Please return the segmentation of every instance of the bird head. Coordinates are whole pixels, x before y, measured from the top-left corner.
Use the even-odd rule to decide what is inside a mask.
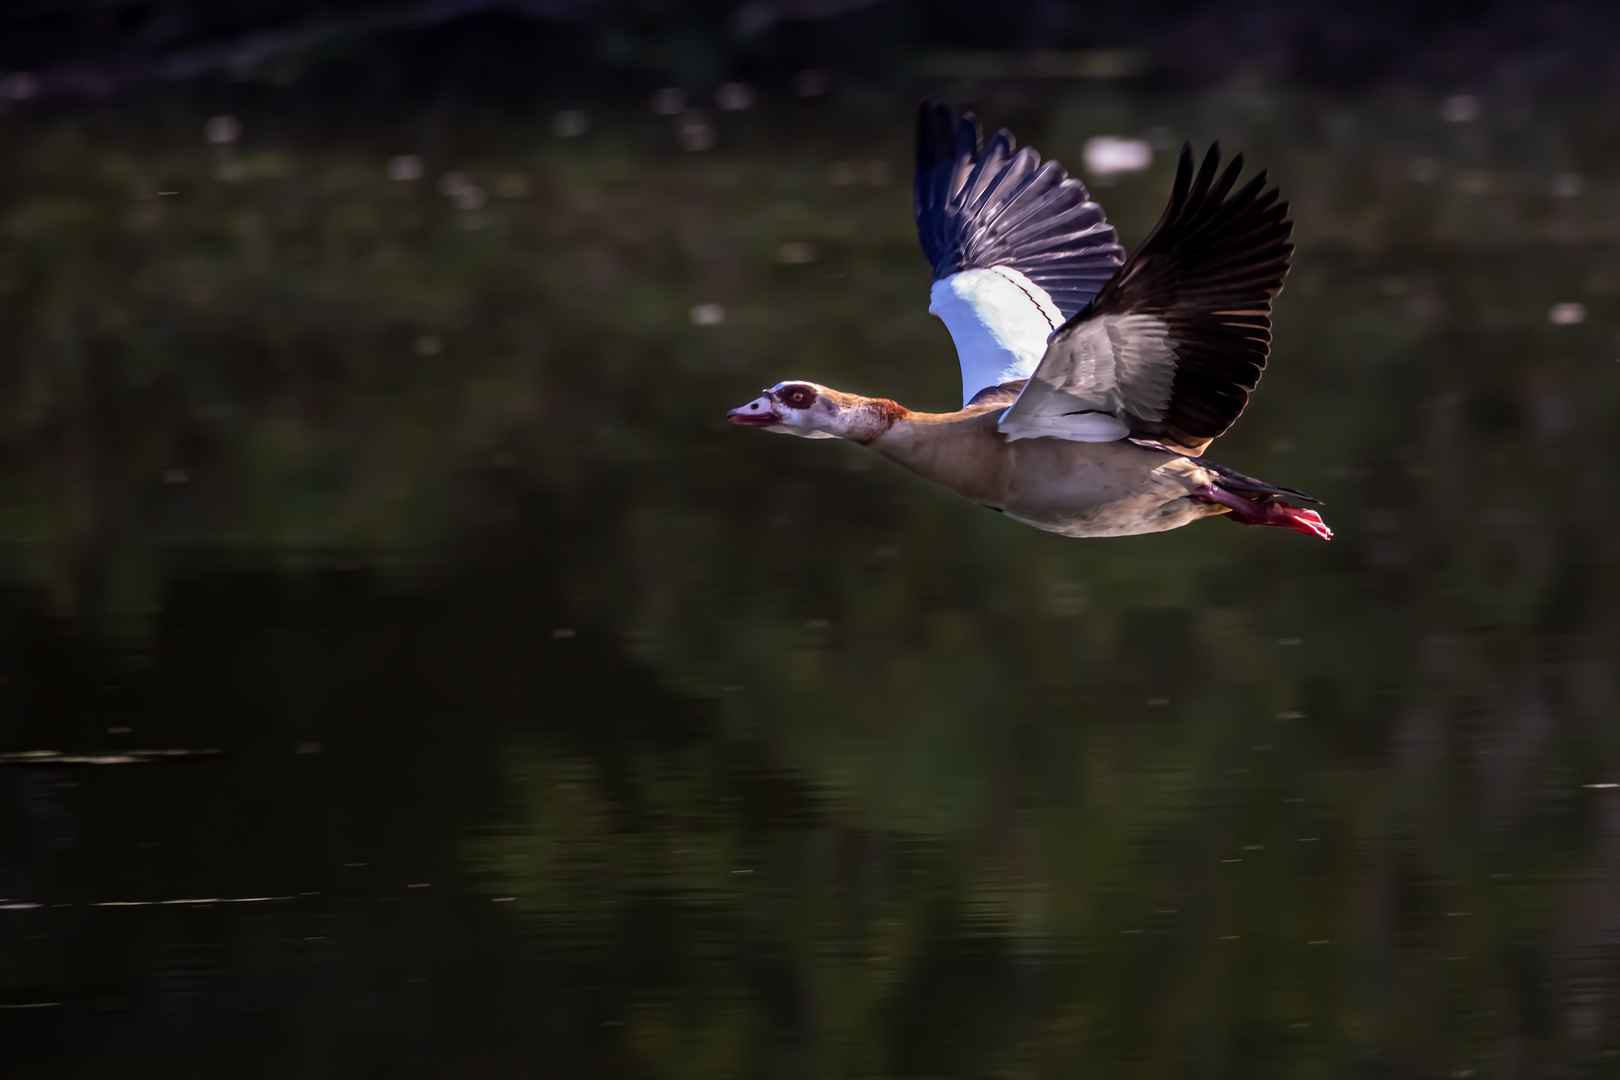
[[[747,404],[729,411],[727,415],[730,423],[810,438],[849,438],[865,442],[887,428],[893,419],[883,421],[884,405],[899,408],[892,403],[841,392],[807,381],[794,380],[781,382]]]

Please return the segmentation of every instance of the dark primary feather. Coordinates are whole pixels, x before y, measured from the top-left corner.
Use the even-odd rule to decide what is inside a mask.
[[[1243,160],[1239,154],[1218,178],[1219,144],[1212,146],[1195,176],[1191,146],[1184,146],[1171,200],[1157,226],[1120,271],[1065,329],[1095,316],[1138,313],[1156,315],[1166,323],[1176,357],[1170,398],[1160,421],[1127,418],[1134,432],[1163,438],[1196,452],[1230,427],[1243,410],[1267,362],[1271,336],[1271,303],[1289,270],[1291,221],[1276,189],[1267,190],[1264,171],[1232,195]]]
[[[948,105],[924,100],[918,108],[915,207],[920,242],[936,280],[967,269],[1007,266],[1016,269],[1046,290],[1065,320],[1087,305],[1124,262],[1124,253],[1100,206],[1090,200],[1085,186],[1052,161],[1043,163],[1034,148],[1017,149],[1013,135],[999,130],[985,146],[977,117],[968,112],[959,119]]]

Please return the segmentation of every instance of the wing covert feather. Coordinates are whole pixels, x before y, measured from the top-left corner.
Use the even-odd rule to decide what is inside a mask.
[[[1242,162],[1240,154],[1218,178],[1219,145],[1212,146],[1195,177],[1191,147],[1184,147],[1170,203],[1152,233],[1089,305],[1054,332],[1039,366],[1001,425],[1010,436],[1039,426],[1046,435],[1060,417],[1083,418],[1097,412],[1115,416],[1132,436],[1155,438],[1196,455],[1239,417],[1267,362],[1271,336],[1271,305],[1287,274],[1292,250],[1287,206],[1261,173],[1233,195]],[[1096,420],[1074,420],[1090,431]]]

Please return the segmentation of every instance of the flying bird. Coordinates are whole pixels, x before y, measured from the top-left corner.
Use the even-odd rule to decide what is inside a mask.
[[[930,312],[944,320],[957,349],[963,379],[963,408],[950,413],[926,413],[802,380],[783,381],[727,415],[731,423],[807,437],[849,439],[1014,520],[1070,537],[1122,536],[1164,531],[1216,514],[1244,524],[1280,526],[1328,540],[1333,534],[1318,513],[1286,501],[1320,502],[1297,491],[1265,483],[1202,457],[1207,446],[1239,418],[1266,365],[1271,343],[1271,306],[1287,274],[1292,250],[1287,206],[1261,173],[1234,192],[1242,166],[1241,154],[1222,171],[1217,143],[1196,168],[1191,145],[1184,146],[1168,206],[1152,232],[1128,259],[1102,209],[1079,181],[1001,129],[985,144],[977,117],[925,100],[918,112],[915,209],[920,245],[933,270]]]

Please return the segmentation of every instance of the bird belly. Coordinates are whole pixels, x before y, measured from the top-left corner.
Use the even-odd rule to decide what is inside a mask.
[[[1209,515],[1210,508],[1182,496],[1165,502],[1162,498],[1139,497],[1132,499],[1083,507],[1066,507],[1002,508],[1007,517],[1043,530],[1075,538],[1138,535],[1175,529]]]
[[[990,504],[1017,520],[1043,530],[1073,537],[1129,536],[1174,529],[1211,514],[1214,507],[1188,497],[1202,471],[1183,458],[1121,442],[1102,444],[1044,438],[1011,443],[1001,500]]]
[[[1090,443],[1050,437],[1009,439],[994,428],[999,408],[959,421],[928,424],[906,423],[871,444],[873,449],[906,468],[1019,521],[1047,531],[1075,537],[1127,536],[1173,529],[1223,509],[1190,496],[1193,491],[1214,482],[1213,474],[1192,459],[1123,440]]]

